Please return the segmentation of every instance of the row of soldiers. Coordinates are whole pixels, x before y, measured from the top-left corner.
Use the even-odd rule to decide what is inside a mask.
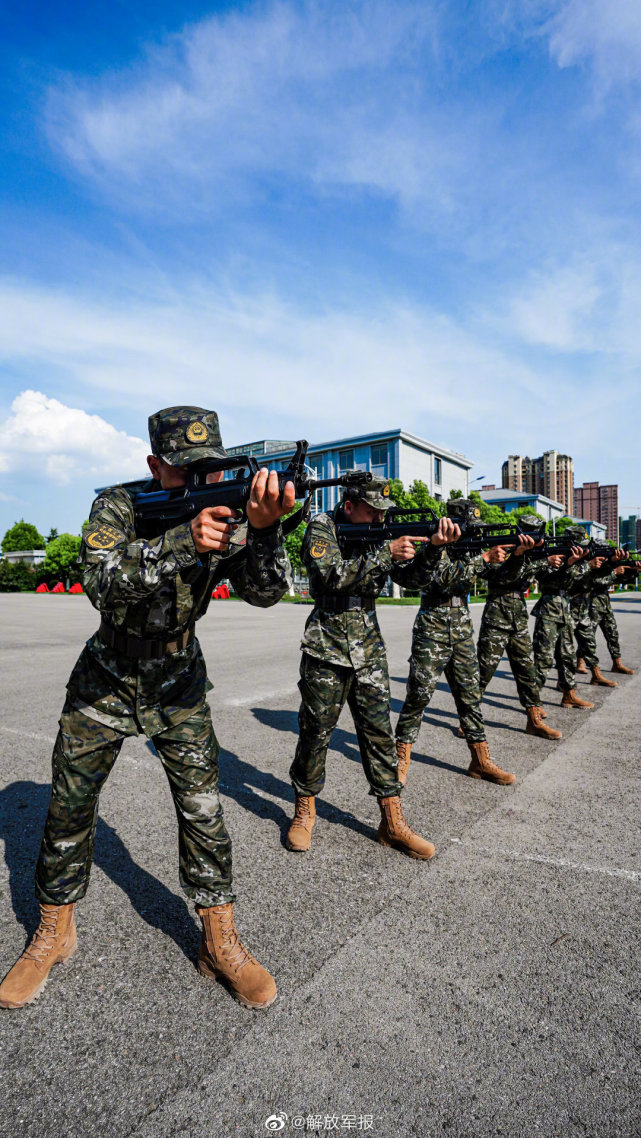
[[[519,519],[523,535],[513,551],[500,545],[476,555],[456,550],[462,527],[479,521],[479,505],[464,498],[450,500],[436,535],[428,542],[407,537],[364,550],[362,542],[349,541],[349,523],[379,524],[391,504],[387,482],[378,480],[348,492],[333,512],[317,515],[308,527],[301,551],[315,604],[302,641],[300,729],[298,745],[290,772],[295,792],[295,815],[286,840],[291,851],[309,850],[315,815],[315,798],[324,785],[326,754],[331,734],[346,699],[354,719],[365,772],[383,813],[378,839],[413,857],[427,859],[435,853],[434,845],[414,832],[403,817],[400,798],[425,710],[443,672],[455,701],[460,723],[458,734],[466,739],[471,755],[469,775],[505,786],[514,783],[516,776],[502,769],[490,756],[482,710],[482,696],[506,650],[521,703],[527,715],[526,733],[548,739],[559,740],[562,733],[548,725],[540,694],[553,661],[557,664],[563,708],[589,710],[595,705],[576,694],[573,635],[577,635],[581,667],[590,666],[593,684],[617,686],[602,675],[596,650],[595,625],[603,626],[616,672],[631,674],[623,664],[607,589],[624,568],[613,569],[603,558],[588,559],[588,542],[581,526],[567,529],[568,554],[542,557],[534,533],[540,529],[540,519],[533,515]],[[420,607],[414,623],[407,690],[393,738],[386,654],[374,605],[389,575],[396,584],[420,590]],[[481,577],[487,581],[488,594],[476,648],[467,600],[473,585]],[[536,582],[542,594],[535,608],[534,645],[529,637],[526,595]],[[617,550],[615,564],[627,555]]]
[[[229,463],[214,410],[175,405],[149,417],[151,481],[107,487],[94,501],[82,542],[83,590],[100,615],[100,624],[83,649],[69,678],[52,757],[52,792],[34,878],[41,917],[33,937],[0,986],[0,1007],[18,1009],[39,998],[53,965],[68,960],[78,948],[75,908],[88,889],[100,793],[126,738],[142,733],[151,739],[168,778],[177,816],[180,884],[203,924],[197,970],[206,978],[223,983],[246,1008],[266,1008],[277,998],[274,977],[243,945],[235,925],[231,845],[219,792],[219,750],[207,697],[211,685],[195,630],[217,584],[228,577],[238,597],[259,608],[276,604],[293,580],[280,520],[294,508],[295,484],[280,485],[276,473],[262,469],[253,475],[244,520],[227,505],[208,506],[152,538],[137,533],[135,504],[141,494],[170,489],[182,500],[192,466],[214,461],[208,480],[218,482]],[[597,683],[603,682],[586,618],[584,584],[606,583],[601,564],[586,564],[579,545],[567,557],[536,561],[534,536],[524,535],[512,552],[499,546],[474,556],[457,554],[460,526],[475,503],[455,500],[429,540],[418,542],[408,535],[364,546],[350,539],[350,525],[380,521],[390,504],[388,483],[377,481],[347,492],[336,510],[313,518],[302,545],[314,602],[301,645],[299,739],[291,769],[296,811],[286,839],[290,851],[308,851],[332,731],[346,701],[353,715],[366,777],[381,810],[377,841],[413,858],[428,860],[436,850],[404,818],[401,797],[423,713],[443,670],[450,685],[471,755],[469,775],[505,785],[515,781],[490,758],[480,701],[506,645],[531,733],[553,739],[561,735],[546,725],[539,693],[553,658],[557,660],[565,707],[591,707],[576,695],[570,632],[581,629],[581,652]],[[376,615],[376,600],[389,576],[403,587],[422,592],[414,628],[407,695],[394,734],[391,723],[389,679],[385,648]],[[472,581],[487,576],[489,591],[477,657],[466,599]],[[532,658],[524,593],[535,576],[542,591]],[[616,670],[623,672],[617,643],[611,640]],[[140,799],[137,812],[142,825],[147,803]]]

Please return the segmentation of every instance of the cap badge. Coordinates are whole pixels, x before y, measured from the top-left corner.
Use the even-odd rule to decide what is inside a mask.
[[[200,421],[195,421],[190,424],[185,433],[185,436],[188,442],[196,444],[205,442],[207,439],[207,427]]]
[[[384,497],[389,497],[390,493],[390,487],[389,483],[386,483],[382,490],[382,493]]]

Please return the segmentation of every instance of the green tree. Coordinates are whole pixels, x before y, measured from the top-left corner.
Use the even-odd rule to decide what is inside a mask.
[[[284,542],[292,567],[296,571],[302,570],[301,549],[303,540],[307,526],[307,522],[302,521],[293,532],[287,535]]]
[[[54,527],[52,527],[46,539],[46,543],[48,544],[52,541],[58,538],[59,534],[57,529]]]
[[[53,540],[47,545],[44,562],[39,568],[37,577],[51,585],[61,580],[63,583],[68,579],[71,585],[81,580],[82,568],[78,561],[81,544],[81,540],[79,536],[63,533]]]
[[[0,559],[0,592],[27,592],[35,590],[38,581],[35,572],[22,562],[13,564],[5,559]]]
[[[392,479],[390,483],[390,496],[395,506],[404,509],[433,509],[438,518],[445,514],[445,503],[439,502],[430,495],[428,488],[424,482],[417,480],[411,484],[407,492],[404,488],[403,483],[397,479]]]
[[[22,520],[16,523],[6,532],[2,541],[2,553],[26,550],[41,550],[45,548],[46,542],[35,526]]]

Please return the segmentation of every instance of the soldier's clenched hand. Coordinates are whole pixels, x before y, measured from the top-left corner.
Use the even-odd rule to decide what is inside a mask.
[[[278,477],[275,471],[268,472],[266,468],[262,468],[253,478],[250,498],[246,509],[248,521],[254,529],[260,529],[267,528],[273,525],[283,516],[291,511],[295,504],[295,488],[293,482],[287,482],[284,491],[281,502]]]
[[[236,511],[227,506],[219,506],[204,508],[191,523],[192,535],[196,549],[199,553],[214,552],[225,553],[229,546],[229,542],[234,527],[228,523],[236,518]]]

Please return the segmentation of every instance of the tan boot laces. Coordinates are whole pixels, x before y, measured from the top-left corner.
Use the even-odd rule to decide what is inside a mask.
[[[310,796],[297,796],[296,801],[295,816],[295,820],[298,819],[306,820],[311,818],[310,801]]]
[[[42,911],[40,922],[29,945],[23,955],[37,962],[43,962],[54,948],[54,942],[58,934],[57,929],[58,913],[50,911]]]
[[[235,927],[233,913],[229,912],[221,915],[220,927],[222,942],[221,950],[228,962],[235,970],[240,971],[247,963],[256,963],[255,959],[242,943]]]
[[[489,751],[489,747],[486,742],[483,746],[483,750],[478,759],[482,769],[488,773],[501,775],[505,773],[494,761],[491,757]]]
[[[393,823],[395,830],[407,838],[417,836],[408,823],[403,813],[400,796],[395,798],[391,799],[390,805],[393,817]]]

